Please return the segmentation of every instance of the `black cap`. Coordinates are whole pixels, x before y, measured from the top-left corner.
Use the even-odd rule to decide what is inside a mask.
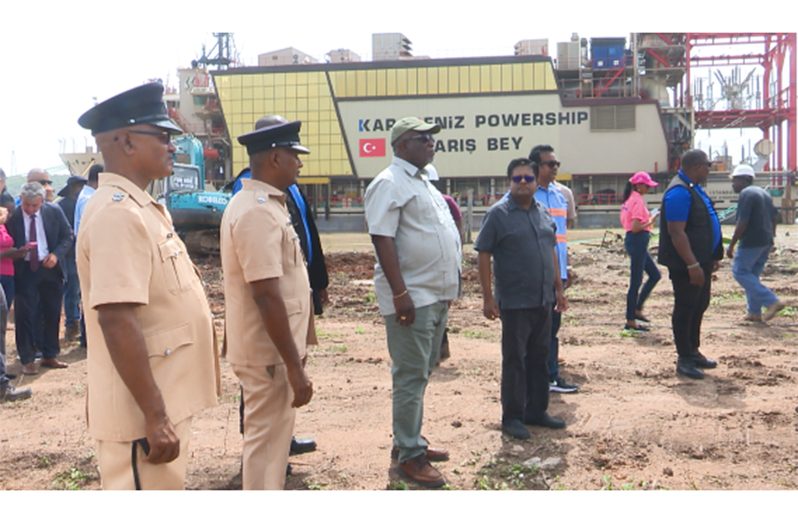
[[[65,186],[58,193],[59,196],[65,196],[70,187],[76,184],[83,184],[87,183],[87,179],[80,176],[73,175],[69,177]]]
[[[238,142],[247,148],[247,152],[250,156],[268,150],[279,147],[289,148],[301,154],[309,154],[311,150],[301,145],[299,135],[301,125],[301,121],[295,121],[293,122],[287,122],[269,126],[262,127],[238,137]]]
[[[96,105],[87,111],[79,118],[78,122],[81,127],[91,130],[92,135],[139,124],[148,124],[159,128],[171,133],[180,134],[184,131],[169,118],[166,106],[163,100],[163,87],[160,83],[154,82],[139,86],[119,94]]]

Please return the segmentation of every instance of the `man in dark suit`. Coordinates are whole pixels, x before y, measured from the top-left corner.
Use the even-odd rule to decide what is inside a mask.
[[[45,191],[41,183],[31,182],[22,187],[20,205],[9,220],[7,226],[16,248],[29,247],[29,252],[24,258],[15,261],[15,284],[17,291],[15,321],[17,350],[25,375],[38,373],[33,346],[35,341],[36,326],[34,322],[37,304],[40,308],[43,324],[42,346],[38,347],[43,355],[41,366],[51,368],[64,368],[68,366],[56,358],[60,352],[59,331],[64,275],[61,264],[74,242],[73,236],[64,212],[56,205],[45,201]]]

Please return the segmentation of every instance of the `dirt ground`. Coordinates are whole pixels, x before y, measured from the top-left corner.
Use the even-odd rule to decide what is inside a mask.
[[[561,431],[532,427],[533,438],[526,442],[511,441],[501,434],[499,393],[500,323],[483,318],[473,250],[468,247],[464,272],[465,297],[453,304],[450,315],[451,357],[434,372],[426,395],[424,433],[436,446],[447,447],[453,458],[440,466],[453,489],[607,489],[730,490],[797,489],[798,483],[798,227],[782,227],[764,281],[791,305],[767,326],[744,323],[744,296],[725,261],[714,282],[712,302],[704,323],[702,352],[720,361],[702,382],[677,377],[670,325],[672,294],[666,270],[645,311],[653,321],[651,332],[632,336],[622,333],[628,265],[618,238],[601,247],[602,231],[576,231],[571,245],[572,264],[579,278],[568,292],[571,308],[565,315],[560,335],[563,376],[583,387],[578,394],[551,396],[550,413],[563,417],[569,426]],[[308,368],[316,390],[312,403],[297,414],[296,434],[317,439],[318,451],[291,458],[294,473],[288,480],[288,489],[369,490],[415,488],[398,477],[390,459],[390,364],[371,282],[373,259],[367,239],[332,235],[324,237],[329,262],[332,304],[317,323],[320,345],[312,350]],[[0,490],[99,489],[94,446],[84,426],[85,352],[72,345],[62,351],[69,368],[18,379],[18,385],[33,387],[33,400],[0,405]],[[229,365],[223,362],[223,392],[218,406],[199,415],[194,422],[188,485],[190,489],[240,489],[241,438],[238,432],[238,386]],[[199,259],[220,331],[223,307],[218,260]],[[11,372],[20,372],[13,348],[13,327],[8,334]]]

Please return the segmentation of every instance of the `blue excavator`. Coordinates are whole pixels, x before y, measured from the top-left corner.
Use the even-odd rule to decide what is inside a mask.
[[[232,195],[228,193],[207,190],[205,182],[205,163],[203,146],[197,138],[191,135],[182,135],[174,140],[176,149],[172,175],[151,185],[149,191],[155,199],[166,206],[172,217],[176,232],[182,237],[189,251],[194,254],[219,254],[219,228],[224,210]]]

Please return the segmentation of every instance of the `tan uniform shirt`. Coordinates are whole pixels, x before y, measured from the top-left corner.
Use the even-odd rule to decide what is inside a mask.
[[[285,202],[286,194],[269,184],[256,180],[244,179],[241,190],[235,195],[226,208],[221,225],[221,255],[224,278],[226,321],[227,358],[230,363],[245,366],[266,366],[284,363],[274,344],[265,329],[259,310],[252,296],[250,283],[278,277],[280,292],[286,307],[291,331],[301,358],[306,355],[310,318],[312,311],[311,292],[305,263],[298,237],[293,227]]]
[[[174,228],[168,211],[126,178],[110,173],[102,173],[97,191],[87,205],[81,223],[77,246],[77,262],[85,311],[88,348],[88,421],[90,434],[98,440],[131,441],[145,436],[145,422],[143,414],[115,368],[98,321],[97,306],[119,303],[139,304],[135,311],[144,334],[152,373],[164,399],[167,413],[172,423],[177,424],[202,409],[216,404],[219,375],[211,312],[199,276]]]

